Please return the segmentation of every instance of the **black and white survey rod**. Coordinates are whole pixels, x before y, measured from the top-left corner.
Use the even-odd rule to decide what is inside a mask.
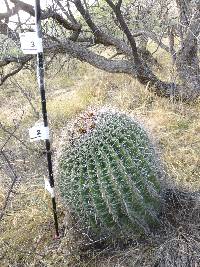
[[[40,0],[35,0],[35,22],[36,26],[37,42],[38,42],[37,47],[38,47],[37,52],[37,74],[38,82],[41,98],[42,112],[44,127],[48,127],[48,120],[46,104],[45,90],[44,77],[44,58],[42,42],[42,37],[41,16],[41,11]],[[51,152],[50,141],[48,136],[48,139],[45,139],[46,152],[47,156],[48,172],[48,180],[50,188],[49,192],[51,193],[52,203],[53,212],[55,229],[55,237],[59,237],[58,220],[56,205],[56,201],[54,191],[54,181],[52,163]]]

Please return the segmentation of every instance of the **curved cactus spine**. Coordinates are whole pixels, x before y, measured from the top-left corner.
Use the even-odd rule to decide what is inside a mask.
[[[72,143],[63,149],[63,154],[60,160],[59,169],[60,176],[59,183],[61,194],[76,216],[81,217],[82,224],[89,227],[94,235],[98,235],[102,236],[109,235],[128,234],[132,232],[150,234],[152,226],[159,224],[158,216],[160,203],[159,195],[160,187],[155,156],[154,151],[146,133],[139,125],[126,115],[117,113],[107,112],[100,112],[95,115],[95,127],[87,133],[79,137]]]
[[[94,157],[97,168],[98,182],[99,183],[102,196],[105,200],[109,208],[110,214],[111,212],[114,221],[119,225],[119,217],[118,219],[119,214],[123,214],[121,206],[119,200],[119,196],[115,190],[114,190],[112,182],[109,179],[108,168],[105,163],[102,157],[102,154],[99,154],[95,155],[94,153],[93,157]]]
[[[130,181],[127,174],[126,173],[123,169],[123,167],[124,167],[120,161],[120,160],[116,154],[115,154],[113,159],[110,158],[110,161],[114,162],[112,167],[116,171],[114,171],[113,175],[116,179],[117,186],[118,191],[122,192],[121,197],[122,197],[122,201],[124,204],[124,208],[125,208],[129,218],[130,218],[132,222],[136,220],[138,224],[142,227],[143,227],[145,232],[149,232],[149,228],[145,221],[149,221],[153,219],[148,215],[149,211],[143,207],[143,205],[142,196],[138,194],[137,190],[136,189],[133,184],[133,182],[130,186]],[[111,147],[109,147],[109,151],[113,151]],[[146,218],[143,217],[145,216]]]

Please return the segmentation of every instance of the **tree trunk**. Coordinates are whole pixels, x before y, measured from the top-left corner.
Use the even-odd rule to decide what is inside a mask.
[[[194,99],[200,96],[200,73],[198,57],[197,53],[198,51],[197,41],[196,40],[196,44],[192,45],[192,46],[188,44],[177,54],[176,65],[177,70],[179,78],[181,79],[183,87],[187,88],[188,94],[188,99]],[[187,48],[190,47],[190,49]]]
[[[182,82],[182,86],[186,88],[188,92],[188,99],[194,99],[200,96],[200,74],[198,54],[198,38],[200,31],[200,22],[199,24],[200,16],[200,2],[195,3],[190,0],[177,0],[177,5],[179,9],[180,17],[180,23],[182,28],[180,37],[181,39],[181,47],[177,54],[176,59],[176,63],[175,61],[177,71],[179,78]]]

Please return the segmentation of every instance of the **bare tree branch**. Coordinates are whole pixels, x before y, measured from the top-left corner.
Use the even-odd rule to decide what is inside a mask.
[[[0,217],[0,222],[3,218],[3,217],[5,214],[6,209],[9,203],[10,198],[12,194],[14,187],[16,183],[19,179],[19,178],[16,173],[13,167],[6,154],[2,149],[0,152],[0,154],[1,156],[6,163],[10,171],[12,178],[12,182],[7,193],[3,206],[1,210]]]
[[[21,70],[22,70],[22,69],[24,66],[26,62],[24,62],[20,64],[17,68],[5,75],[6,76],[1,77],[0,84],[0,86],[10,77],[14,76],[16,74]]]
[[[7,19],[16,14],[17,14],[18,10],[19,10],[18,6],[16,6],[14,7],[6,12],[7,13],[0,13],[0,20]]]
[[[22,94],[27,100],[29,104],[35,115],[36,119],[39,119],[39,113],[36,109],[27,93],[26,89],[22,88],[22,86],[13,78],[12,80],[11,78],[11,82],[16,86],[14,87],[17,87]],[[0,126],[1,128],[1,124],[0,122]]]
[[[67,53],[73,57],[74,57],[82,61],[84,61],[96,67],[109,72],[116,73],[127,73],[133,75],[134,75],[135,71],[134,66],[127,60],[110,60],[91,51],[82,45],[80,45],[68,39],[64,40],[61,41],[57,40],[56,40],[58,44],[53,45],[49,48],[51,51],[58,50],[63,53]]]
[[[34,7],[31,5],[23,2],[19,0],[10,0],[11,3],[12,1],[13,5],[14,3],[17,8],[18,6],[18,9],[22,10],[28,13],[33,16],[35,16],[35,14]]]
[[[15,130],[11,132],[9,129],[7,129],[1,122],[0,124],[0,129],[2,130],[7,134],[9,134],[8,141],[9,141],[11,137],[13,137],[18,141],[25,147],[28,149],[32,149],[30,147],[26,145],[24,141],[19,138],[15,133],[17,129],[18,128],[13,129]],[[3,146],[2,145],[1,149],[2,151],[5,146],[7,142],[5,142]]]
[[[52,18],[56,20],[59,24],[68,30],[73,30],[75,31],[80,30],[80,25],[78,24],[73,23],[73,24],[65,19],[59,14],[49,9],[50,10],[44,11],[42,9],[42,13],[41,18],[43,20],[48,18]],[[31,16],[35,16],[35,11],[33,6],[29,4],[23,2],[19,0],[11,0],[11,2],[15,4],[18,9],[18,10],[22,10],[31,15]]]
[[[2,34],[8,37],[9,38],[10,38],[14,41],[19,41],[19,34],[15,31],[11,29],[8,27],[8,23],[3,23],[5,22],[0,21],[0,34]]]
[[[7,11],[11,10],[10,9],[9,5],[7,0],[4,0],[5,6],[6,4]]]
[[[140,65],[141,63],[138,53],[138,52],[135,40],[128,27],[127,23],[125,21],[120,9],[121,7],[122,1],[119,0],[116,6],[115,6],[111,0],[105,0],[112,9],[114,12],[120,24],[122,30],[125,34],[131,46],[132,52],[134,58],[134,62],[136,65]]]
[[[2,56],[2,58],[0,60],[0,67],[1,67],[14,62],[15,63],[25,64],[26,63],[32,59],[34,57],[31,55],[23,55],[21,56]]]

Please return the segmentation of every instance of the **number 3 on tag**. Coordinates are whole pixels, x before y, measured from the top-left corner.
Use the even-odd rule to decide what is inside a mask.
[[[26,33],[21,33],[20,36],[21,48],[24,54],[37,54],[39,52],[43,52],[42,41],[42,39],[37,37],[37,36],[36,32],[24,32]]]

